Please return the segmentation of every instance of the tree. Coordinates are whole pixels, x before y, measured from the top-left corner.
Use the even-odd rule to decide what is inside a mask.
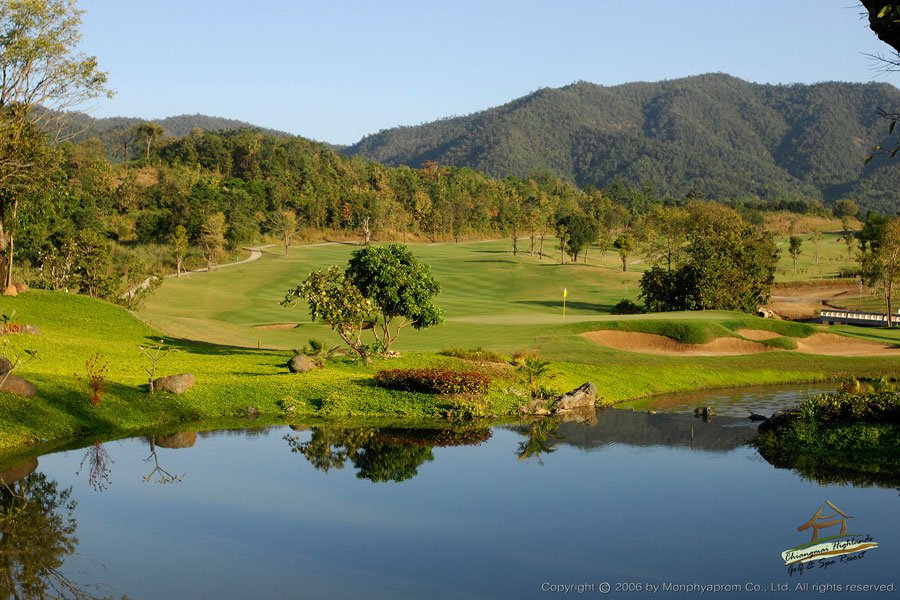
[[[103,95],[111,97],[113,93],[106,88],[107,74],[98,70],[96,58],[75,52],[81,40],[80,28],[83,11],[77,10],[71,0],[4,0],[0,5],[0,63],[2,70],[0,83],[0,186],[31,179],[35,164],[18,154],[19,143],[32,129],[44,134],[53,134],[57,142],[62,135],[72,136],[75,132],[62,130],[64,113],[88,99]]]
[[[819,262],[819,252],[820,244],[823,238],[822,232],[818,229],[814,229],[810,236],[810,240],[814,242],[814,262]]]
[[[566,252],[571,257],[573,261],[577,262],[578,255],[582,250],[586,250],[590,243],[597,238],[597,225],[590,217],[577,213],[570,213],[565,215],[557,220],[557,229],[560,235],[560,238],[565,240],[564,245]]]
[[[423,329],[443,322],[443,311],[432,303],[432,299],[440,290],[440,286],[432,276],[428,265],[418,261],[406,246],[399,244],[390,244],[383,247],[367,247],[353,252],[348,263],[347,277],[381,316],[373,331],[381,350],[387,353],[403,327],[410,325],[416,329]],[[395,319],[400,319],[395,325]]]
[[[614,247],[617,248],[622,262],[622,268],[623,272],[627,271],[627,262],[628,254],[635,248],[634,239],[630,233],[624,233],[616,238],[614,242]]]
[[[887,223],[883,228],[877,245],[870,244],[868,248],[859,254],[858,259],[860,263],[863,282],[875,288],[879,289],[885,301],[888,318],[888,327],[892,327],[892,302],[896,285],[900,279],[900,220],[894,219]]]
[[[164,128],[154,123],[150,122],[135,126],[134,130],[136,137],[146,140],[146,158],[149,159],[151,146],[154,139],[162,136],[165,132]]]
[[[227,227],[224,214],[221,212],[216,212],[208,217],[202,227],[202,232],[200,238],[201,251],[207,263],[207,271],[209,271],[216,265],[221,254],[224,246]]]
[[[286,258],[288,255],[288,251],[293,239],[297,233],[298,223],[296,213],[289,210],[279,210],[274,213],[271,218],[271,225],[274,230],[278,232],[282,240]],[[368,217],[365,222],[368,223]]]
[[[366,298],[339,267],[334,265],[326,269],[320,269],[311,273],[298,287],[288,291],[281,305],[290,307],[294,306],[298,297],[307,301],[312,320],[320,319],[328,323],[347,345],[367,362],[372,361],[369,357],[368,348],[361,340],[361,334],[364,323],[374,311],[373,303]]]
[[[792,257],[793,261],[794,273],[797,274],[797,268],[798,258],[801,253],[802,239],[798,236],[791,236],[789,240],[789,252]]]
[[[662,268],[660,259],[641,279],[641,295],[647,306],[663,310],[685,310],[708,309],[736,310],[752,313],[768,300],[773,282],[778,251],[769,233],[758,231],[744,221],[734,210],[708,202],[698,202],[688,205],[690,216],[686,250],[683,263],[670,271]]]
[[[176,277],[180,277],[183,267],[183,262],[189,247],[189,242],[186,229],[183,225],[177,225],[168,240],[171,246],[171,250],[176,263]]]
[[[2,72],[0,79],[0,249],[7,254],[6,284],[12,284],[13,238],[21,223],[23,214],[40,208],[42,203],[32,199],[54,165],[46,143],[48,136],[57,141],[74,133],[62,129],[65,112],[89,98],[112,93],[105,87],[106,74],[97,69],[96,58],[75,52],[81,38],[79,29],[83,12],[75,9],[74,3],[66,0],[42,0],[22,1],[4,0],[0,5],[0,68]]]
[[[110,284],[114,284],[109,277],[109,272],[111,265],[111,252],[109,243],[106,238],[95,231],[88,229],[82,229],[76,239],[77,249],[74,270],[78,277],[83,289],[91,298],[108,296],[110,291]]]
[[[856,216],[859,210],[857,205],[853,200],[847,199],[839,199],[835,201],[833,209],[834,216],[839,218]]]

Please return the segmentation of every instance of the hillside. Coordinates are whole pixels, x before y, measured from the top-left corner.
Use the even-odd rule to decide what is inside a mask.
[[[111,158],[120,160],[124,159],[122,147],[122,142],[130,139],[132,129],[137,125],[148,122],[153,122],[164,128],[167,137],[179,138],[188,135],[196,128],[204,131],[215,132],[249,129],[278,137],[292,137],[290,133],[260,127],[244,121],[200,114],[171,116],[160,119],[149,119],[133,117],[109,117],[96,119],[84,113],[70,113],[67,118],[67,126],[73,136],[72,141],[76,143],[94,137],[99,138],[109,150]],[[128,158],[134,158],[137,153],[137,145],[132,145],[133,140],[127,143],[135,149],[129,152]]]
[[[712,198],[814,199],[829,205],[839,198],[851,198],[864,208],[895,212],[900,206],[894,192],[900,182],[900,169],[881,156],[865,167],[865,156],[886,136],[887,124],[877,111],[900,107],[900,90],[887,84],[822,83],[813,85],[759,85],[722,74],[710,74],[668,81],[630,83],[609,88],[581,81],[559,89],[545,88],[497,108],[417,126],[393,128],[373,134],[342,151],[394,166],[405,165],[416,167],[426,161],[474,168],[495,177],[524,176],[533,170],[547,170],[580,186],[605,187],[618,179],[629,185],[653,184],[661,195],[680,196],[694,189]]]

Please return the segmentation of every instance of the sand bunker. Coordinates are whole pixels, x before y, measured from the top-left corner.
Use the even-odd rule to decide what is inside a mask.
[[[825,355],[844,356],[863,356],[900,355],[900,348],[891,344],[866,341],[828,333],[818,333],[806,338],[797,338],[798,347],[796,351],[805,353]]]
[[[765,330],[747,329],[738,329],[734,332],[745,338],[758,341],[772,339],[783,336],[775,332]]]
[[[730,337],[722,337],[706,344],[685,344],[661,335],[634,332],[606,330],[578,334],[601,345],[623,350],[640,353],[676,356],[732,356],[777,350],[754,341]],[[801,353],[840,356],[865,356],[900,355],[900,347],[891,344],[871,342],[828,333],[818,333],[806,338],[797,338],[798,349],[792,351]],[[767,331],[753,330],[740,330],[736,332],[745,337],[750,337],[755,333],[761,336],[754,339],[767,339],[780,336]]]
[[[686,344],[661,335],[624,331],[602,330],[578,334],[599,344],[623,350],[642,353],[668,355],[691,356],[728,356],[748,354],[769,351],[773,349],[756,342],[730,337],[722,337],[706,344]]]

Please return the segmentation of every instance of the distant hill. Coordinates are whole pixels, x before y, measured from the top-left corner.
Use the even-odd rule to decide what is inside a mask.
[[[110,117],[95,119],[83,113],[70,113],[67,117],[67,125],[74,134],[72,141],[77,142],[93,137],[100,138],[112,154],[111,158],[120,160],[124,159],[117,137],[137,125],[152,121],[166,130],[166,137],[182,137],[190,133],[195,127],[205,131],[218,132],[226,130],[239,130],[248,128],[279,137],[294,137],[286,132],[265,128],[243,121],[197,114],[173,116],[160,119],[147,119],[131,117]]]
[[[606,87],[582,81],[557,89],[545,88],[496,108],[416,126],[392,128],[369,136],[342,150],[347,155],[358,155],[393,166],[406,165],[417,167],[426,161],[477,169],[495,177],[524,176],[533,170],[547,170],[580,186],[605,187],[617,179],[629,185],[652,184],[662,195],[681,196],[695,189],[712,198],[815,199],[829,205],[839,198],[851,198],[863,207],[895,213],[900,206],[900,165],[879,156],[866,168],[865,156],[886,137],[887,123],[877,111],[900,108],[900,90],[885,83],[860,84],[832,82],[809,85],[759,85],[718,73],[653,83],[643,82]]]

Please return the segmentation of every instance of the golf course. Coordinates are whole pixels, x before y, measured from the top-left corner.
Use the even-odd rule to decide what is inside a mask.
[[[618,255],[591,248],[586,262],[559,264],[553,257],[530,255],[528,240],[520,240],[518,254],[513,256],[508,239],[459,243],[409,245],[418,260],[428,264],[441,289],[434,302],[444,310],[444,324],[422,330],[404,329],[393,347],[395,355],[367,363],[347,355],[324,358],[323,368],[300,374],[289,373],[286,362],[312,339],[340,347],[340,339],[328,326],[312,320],[303,302],[290,309],[278,303],[313,270],[346,263],[356,243],[330,243],[291,247],[287,257],[280,246],[263,247],[258,260],[167,278],[137,313],[79,295],[40,290],[0,299],[0,311],[16,323],[37,325],[41,335],[7,334],[7,351],[12,360],[32,349],[38,356],[14,372],[34,383],[38,394],[30,398],[6,394],[0,406],[0,446],[6,456],[27,454],[27,444],[87,435],[118,436],[152,428],[213,419],[245,419],[250,415],[268,423],[300,419],[443,418],[455,399],[439,395],[386,389],[373,384],[373,376],[383,369],[435,368],[482,373],[492,381],[478,408],[486,416],[516,415],[524,395],[514,369],[495,355],[527,354],[552,362],[548,386],[561,394],[591,380],[598,388],[598,404],[641,407],[641,399],[654,394],[709,388],[893,375],[900,366],[900,353],[894,345],[900,337],[888,330],[811,325],[720,311],[611,315],[612,307],[623,299],[637,300],[643,263],[637,255],[624,273]],[[183,394],[148,393],[148,371],[152,365],[140,346],[152,353],[159,347],[174,350],[156,363],[155,377],[192,372],[197,384]],[[103,366],[100,400],[93,405],[87,363]],[[452,349],[489,351],[494,358],[474,360],[439,354]],[[710,344],[730,351],[703,351]]]

